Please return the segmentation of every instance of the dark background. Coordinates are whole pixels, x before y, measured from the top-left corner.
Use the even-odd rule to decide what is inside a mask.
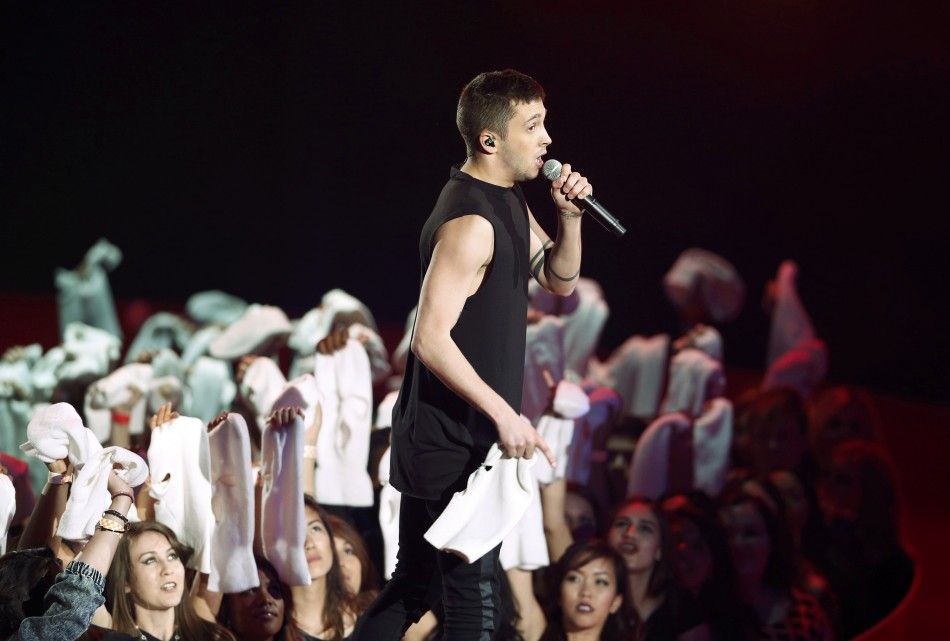
[[[552,157],[570,162],[592,179],[599,197],[630,230],[618,241],[590,221],[585,224],[585,274],[601,282],[612,310],[602,344],[608,350],[631,334],[674,330],[675,318],[661,291],[661,277],[684,248],[697,245],[720,253],[736,265],[749,287],[746,306],[738,319],[724,327],[728,365],[762,367],[769,324],[759,304],[763,286],[784,257],[800,263],[800,292],[831,352],[831,377],[914,398],[946,402],[948,348],[945,307],[950,71],[947,4],[750,0],[729,2],[484,2],[329,6],[323,2],[276,10],[267,3],[199,9],[162,3],[117,3],[83,7],[4,3],[2,11],[2,222],[0,293],[51,293],[54,267],[73,267],[96,238],[104,235],[126,253],[111,282],[117,299],[140,297],[181,303],[194,291],[217,288],[302,315],[331,287],[341,287],[367,302],[381,322],[401,325],[418,292],[417,235],[452,165],[465,155],[453,118],[459,89],[479,71],[513,66],[534,76],[547,88]],[[553,231],[554,217],[542,182],[525,188],[540,223]]]

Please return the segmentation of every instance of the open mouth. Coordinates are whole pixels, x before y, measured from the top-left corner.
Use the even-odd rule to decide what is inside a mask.
[[[639,547],[634,543],[624,543],[619,546],[619,551],[623,554],[637,554]]]
[[[271,609],[267,608],[259,611],[256,613],[256,617],[260,619],[267,620],[272,620],[276,618],[277,614],[276,610]]]
[[[576,605],[576,610],[581,613],[593,613],[593,607],[587,603],[583,602]]]
[[[174,592],[177,587],[177,582],[167,582],[161,585],[161,590],[167,592]]]
[[[538,168],[542,168],[543,166],[543,158],[544,154],[542,154],[535,159],[535,163]]]

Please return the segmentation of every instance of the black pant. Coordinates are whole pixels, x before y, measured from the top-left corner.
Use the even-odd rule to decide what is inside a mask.
[[[439,552],[422,537],[444,508],[446,501],[427,501],[403,495],[401,499],[399,528],[399,549],[394,574],[372,606],[360,617],[351,641],[399,641],[409,626],[435,605],[441,596],[444,612],[442,638],[454,641],[491,641],[499,623],[499,545],[470,565],[454,554]]]

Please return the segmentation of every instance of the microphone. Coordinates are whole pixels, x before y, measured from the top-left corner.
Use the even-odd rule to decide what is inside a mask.
[[[588,196],[575,199],[584,204],[584,209],[600,222],[603,227],[618,237],[622,236],[626,233],[626,229],[621,225],[617,218],[610,214],[607,209],[592,197]],[[544,176],[552,182],[561,176],[562,163],[554,159],[549,159],[544,164],[542,169]]]

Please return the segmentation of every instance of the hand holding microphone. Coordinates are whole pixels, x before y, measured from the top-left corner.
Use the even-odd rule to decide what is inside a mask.
[[[565,202],[571,203],[580,210],[585,210],[593,216],[607,229],[619,237],[625,234],[626,230],[615,217],[610,214],[601,204],[591,197],[592,189],[586,179],[577,174],[569,174],[564,183],[555,188],[558,193],[563,196],[569,195],[573,192],[576,197],[570,198],[564,198]],[[544,176],[556,184],[562,177],[562,165],[558,160],[550,159],[544,163],[542,171]],[[562,191],[568,186],[568,192]],[[583,209],[579,206],[583,202]]]

